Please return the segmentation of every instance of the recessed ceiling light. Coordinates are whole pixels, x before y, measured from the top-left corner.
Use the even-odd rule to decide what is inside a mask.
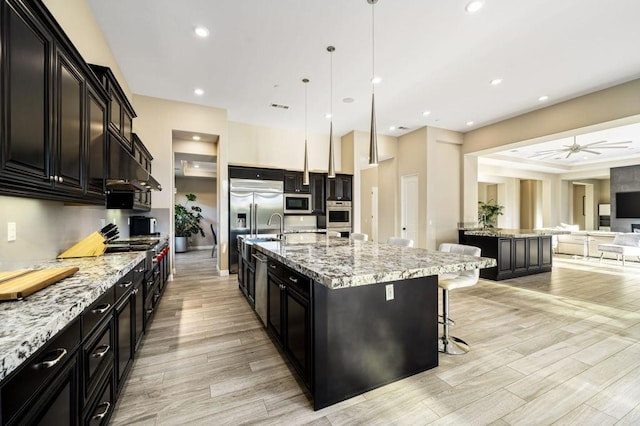
[[[465,124],[468,126],[472,126],[474,123],[473,121],[469,121]]]
[[[395,126],[391,126],[390,125],[389,130],[394,131],[392,130],[396,130],[396,127]]]
[[[198,36],[202,38],[205,38],[209,36],[209,30],[205,27],[199,26],[194,29],[194,33]]]
[[[588,157],[586,156],[581,157],[584,159],[582,160],[588,160]]]
[[[195,90],[194,88],[194,94],[198,95],[199,96],[203,95],[204,94],[204,90],[200,88],[196,88]]]
[[[348,97],[346,97],[342,99],[343,103],[353,103],[355,101],[354,98]]]
[[[501,84],[503,80],[501,78],[497,78],[490,81],[491,86],[492,85],[495,86]]]
[[[325,113],[325,117],[326,119],[330,119],[332,118],[332,114],[328,113],[326,115]]]
[[[191,137],[193,138],[192,139],[196,141],[199,141],[201,139],[200,136],[195,135]]]
[[[199,168],[200,166],[198,164],[194,164],[194,168]]]
[[[548,96],[544,95],[545,96],[541,96],[537,99],[542,102],[543,102],[548,100],[549,98]]]
[[[479,11],[483,6],[484,5],[484,1],[480,0],[473,0],[468,3],[465,8],[466,12],[471,13],[475,13]]]
[[[516,149],[512,150],[509,152],[518,152],[518,150]]]
[[[374,76],[371,80],[371,83],[374,84],[379,84],[382,80],[382,78],[378,76]]]
[[[430,115],[431,113],[431,111],[425,111],[421,114],[424,116],[425,116],[425,117]]]
[[[559,157],[555,157],[554,160],[560,160],[563,158]]]

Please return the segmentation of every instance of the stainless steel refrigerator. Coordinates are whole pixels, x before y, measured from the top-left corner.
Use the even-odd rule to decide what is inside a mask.
[[[283,214],[283,182],[279,181],[239,179],[230,179],[229,216],[229,240],[230,244],[229,257],[229,269],[231,273],[238,273],[238,258],[237,235],[275,234],[279,232],[280,222],[279,218],[275,218],[271,227],[266,224],[273,213]]]

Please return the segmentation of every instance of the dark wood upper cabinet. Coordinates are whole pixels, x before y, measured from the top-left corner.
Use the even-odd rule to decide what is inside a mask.
[[[312,196],[312,213],[324,215],[326,207],[326,174],[320,173],[310,173],[310,192]]]
[[[53,171],[50,167],[51,136],[50,129],[51,96],[50,71],[53,46],[52,37],[43,26],[36,22],[27,10],[17,1],[5,0],[2,5],[2,84],[4,89],[2,99],[2,158],[0,170],[0,176],[19,185],[24,183],[39,186],[53,186]]]
[[[310,193],[310,189],[309,185],[303,185],[303,173],[294,171],[284,171],[284,193],[303,193],[307,194]]]
[[[0,194],[97,204],[104,203],[103,179],[105,162],[104,145],[105,108],[108,94],[44,5],[40,1],[0,0],[0,70],[2,90],[0,94]]]
[[[328,200],[351,201],[352,197],[352,176],[350,175],[337,174],[335,178],[327,178],[328,193]]]
[[[84,78],[67,57],[64,51],[56,50],[56,84],[54,90],[55,97],[57,101],[55,126],[56,130],[57,152],[53,158],[56,163],[54,186],[68,190],[83,191],[83,178],[85,173],[82,169],[84,164],[83,160],[86,149],[84,141],[84,131],[83,127],[85,114],[84,109],[85,89]]]
[[[105,188],[104,181],[106,177],[105,169],[106,151],[106,103],[95,92],[93,88],[87,87],[87,111],[86,130],[88,137],[88,172],[88,183],[87,192],[101,196],[104,192]]]

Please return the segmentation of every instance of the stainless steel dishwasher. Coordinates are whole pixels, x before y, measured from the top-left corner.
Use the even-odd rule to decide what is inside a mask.
[[[264,255],[259,253],[255,253],[252,255],[256,260],[255,283],[255,309],[265,326],[267,325],[267,257]]]

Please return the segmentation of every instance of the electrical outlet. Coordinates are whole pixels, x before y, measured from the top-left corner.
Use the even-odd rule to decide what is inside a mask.
[[[8,222],[7,235],[7,241],[15,241],[17,237],[16,236],[16,223],[14,222]]]
[[[388,284],[385,286],[386,294],[386,301],[389,301],[394,299],[394,285],[392,284]]]

